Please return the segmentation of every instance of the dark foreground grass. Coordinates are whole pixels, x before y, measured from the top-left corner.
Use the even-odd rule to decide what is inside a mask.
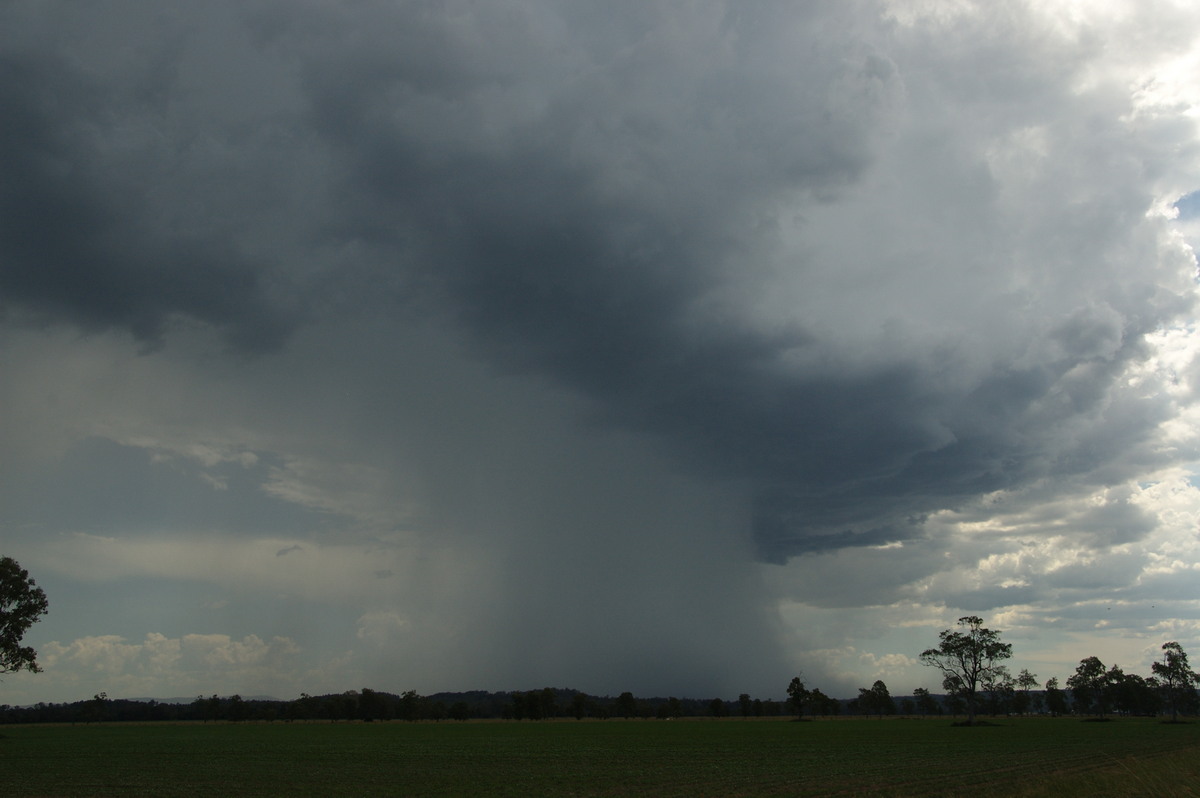
[[[541,796],[913,795],[1132,796],[1194,795],[1200,780],[1200,724],[1166,725],[1150,719],[1126,719],[1100,724],[1064,719],[1007,719],[993,726],[958,729],[945,720],[852,719],[806,722],[729,720],[336,724],[212,724],[0,726],[0,796],[482,795]]]

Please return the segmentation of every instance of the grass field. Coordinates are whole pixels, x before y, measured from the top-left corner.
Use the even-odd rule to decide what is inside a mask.
[[[263,795],[500,795],[523,796],[614,795],[716,796],[739,795],[972,795],[1135,796],[1194,795],[1200,792],[1200,724],[1168,725],[1149,719],[1122,719],[1106,723],[1034,718],[1000,720],[996,726],[959,728],[945,720],[855,719],[803,722],[738,720],[497,722],[349,724],[197,724],[0,726],[0,796]]]

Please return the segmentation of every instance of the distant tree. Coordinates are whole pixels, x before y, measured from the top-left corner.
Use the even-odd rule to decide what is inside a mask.
[[[840,709],[840,703],[836,700],[824,694],[821,690],[815,688],[809,691],[808,704],[810,714],[823,716],[837,714]]]
[[[914,691],[914,697],[917,709],[922,715],[935,714],[938,710],[938,705],[936,701],[926,688],[917,687]]]
[[[206,723],[209,720],[218,720],[221,716],[223,703],[219,695],[214,694],[205,701],[205,708],[204,719]]]
[[[423,702],[422,717],[436,721],[440,721],[448,718],[448,709],[446,705],[443,701],[432,701],[426,700]]]
[[[966,712],[966,702],[962,696],[957,690],[957,687],[952,689],[946,685],[947,693],[945,703],[946,707],[950,712],[953,717],[957,718],[958,715]]]
[[[101,692],[95,695],[91,701],[87,702],[88,706],[86,714],[89,722],[92,721],[100,722],[106,719],[109,700],[106,692]]]
[[[896,709],[895,703],[888,690],[885,683],[881,680],[876,680],[871,688],[860,688],[857,702],[859,710],[866,715],[877,714],[881,719],[884,714],[895,714]]]
[[[980,686],[986,697],[988,711],[993,717],[1007,712],[1007,707],[1012,701],[1015,692],[1013,679],[1005,666],[997,666],[991,670]]]
[[[1153,677],[1149,680],[1137,674],[1125,674],[1119,666],[1114,665],[1108,672],[1107,690],[1109,705],[1118,712],[1131,715],[1155,715],[1162,704],[1157,689],[1159,684]]]
[[[812,695],[805,687],[799,675],[792,679],[787,688],[787,705],[789,709],[797,715],[797,720],[802,719],[805,707]]]
[[[522,696],[526,713],[526,717],[530,720],[540,720],[546,716],[542,711],[541,702],[541,693],[537,690],[527,690]]]
[[[739,694],[739,706],[741,716],[746,717],[751,716],[753,705],[750,695],[746,693]]]
[[[1017,691],[1014,695],[1014,703],[1016,711],[1022,714],[1027,713],[1031,707],[1031,697],[1030,692],[1033,688],[1037,687],[1039,683],[1036,675],[1032,673],[1027,669],[1022,669],[1014,681],[1014,685]]]
[[[727,705],[721,698],[715,698],[710,701],[709,706],[710,711],[713,717],[724,717],[729,714]]]
[[[580,692],[576,692],[572,698],[572,714],[577,720],[581,720],[587,715],[588,709],[588,703],[587,694]]]
[[[1098,714],[1102,719],[1105,715],[1109,680],[1108,670],[1097,656],[1082,659],[1075,672],[1067,681],[1067,687],[1071,690],[1077,705],[1084,710]]]
[[[359,718],[365,722],[372,722],[377,719],[385,718],[385,708],[383,697],[373,689],[363,687],[359,694],[358,707]]]
[[[1002,662],[1012,656],[1011,645],[1000,641],[1000,632],[984,628],[982,619],[976,616],[964,616],[957,621],[962,631],[944,630],[939,634],[939,647],[925,650],[920,656],[921,663],[936,668],[945,676],[944,684],[952,685],[951,693],[960,695],[965,699],[968,713],[968,724],[975,723],[976,697],[980,684],[988,682]]]
[[[678,718],[683,716],[684,710],[681,700],[676,697],[670,697],[666,705],[668,717],[673,718]]]
[[[297,701],[293,702],[297,706],[296,714],[298,718],[309,720],[316,718],[319,712],[318,701],[313,696],[302,692],[300,697]]]
[[[455,702],[450,706],[449,713],[449,717],[454,720],[461,721],[467,721],[470,717],[470,706],[464,701],[460,700]]]
[[[1131,679],[1127,677],[1122,668],[1114,663],[1105,674],[1103,703],[1106,707],[1113,708],[1118,714],[1128,712],[1128,703],[1126,696],[1132,686]]]
[[[874,705],[877,714],[886,714],[891,715],[896,713],[896,705],[885,683],[881,680],[877,680],[872,685],[871,692],[874,697]]]
[[[29,575],[13,558],[0,556],[0,674],[22,671],[38,672],[42,670],[36,661],[37,652],[34,648],[20,645],[27,630],[47,612],[48,602],[44,592]]]
[[[1045,682],[1045,699],[1047,711],[1056,716],[1065,714],[1068,709],[1065,693],[1059,687],[1059,681],[1056,677],[1052,677]]]
[[[232,721],[239,722],[243,720],[247,717],[248,709],[244,700],[239,694],[234,694],[229,700],[228,719]]]
[[[409,690],[401,694],[398,707],[398,717],[406,721],[415,721],[419,719],[420,705],[420,697],[415,690]]]
[[[1187,655],[1178,642],[1172,641],[1162,644],[1163,659],[1152,664],[1152,672],[1158,683],[1166,706],[1170,709],[1172,722],[1177,722],[1179,711],[1183,708],[1193,708],[1196,704],[1196,686],[1200,681],[1200,675],[1190,669]]]
[[[559,710],[556,701],[556,691],[550,687],[544,687],[540,693],[539,699],[542,718],[553,718],[558,716]]]
[[[637,706],[636,701],[631,692],[626,691],[620,694],[616,701],[615,714],[626,719],[637,715]]]
[[[526,718],[533,720],[539,720],[544,717],[542,696],[540,691],[531,691],[521,692],[517,691],[512,696],[514,717],[519,720]]]

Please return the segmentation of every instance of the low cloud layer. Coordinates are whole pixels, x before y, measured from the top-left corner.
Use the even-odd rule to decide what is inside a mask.
[[[130,2],[89,9],[19,2],[0,12],[0,136],[10,156],[0,170],[0,312],[3,360],[5,549],[42,568],[66,598],[132,578],[151,598],[191,584],[174,626],[84,629],[83,612],[53,628],[64,639],[219,633],[284,637],[322,661],[350,656],[363,678],[400,670],[429,689],[529,687],[565,680],[591,691],[768,692],[799,667],[847,687],[875,672],[915,681],[911,651],[889,648],[898,617],[929,634],[961,610],[1008,617],[1019,631],[1054,624],[1102,594],[1152,598],[1192,562],[1191,529],[1171,508],[1192,502],[1196,219],[1189,203],[1200,185],[1195,112],[1200,18],[1174,3],[994,7],[968,3],[618,4],[599,9],[517,0],[487,5],[213,3],[201,10]],[[324,606],[330,628],[295,631],[288,601]],[[1174,619],[1196,618],[1190,593]]]

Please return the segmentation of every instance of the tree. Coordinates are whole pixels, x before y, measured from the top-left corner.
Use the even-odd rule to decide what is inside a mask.
[[[1148,679],[1136,674],[1125,674],[1119,666],[1114,665],[1108,672],[1108,697],[1110,704],[1116,711],[1131,715],[1155,715],[1161,704],[1157,691],[1158,681],[1152,677]]]
[[[541,712],[541,716],[545,718],[552,718],[557,716],[559,712],[556,701],[556,693],[553,687],[544,687],[540,694],[539,700]]]
[[[245,719],[248,713],[248,708],[243,698],[239,694],[235,694],[229,698],[228,711],[228,719],[235,722],[239,722]]]
[[[401,719],[412,722],[418,720],[420,698],[418,694],[415,690],[409,690],[401,694],[399,702],[399,710],[398,714]]]
[[[788,697],[787,701],[788,707],[794,711],[797,715],[797,720],[802,719],[805,704],[809,701],[811,694],[805,687],[799,675],[791,680],[787,689],[787,693]]]
[[[945,700],[945,707],[950,712],[953,717],[957,718],[960,713],[965,712],[966,708],[966,703],[961,695],[954,690],[947,689],[947,694]]]
[[[1082,660],[1073,675],[1067,679],[1067,687],[1071,689],[1076,702],[1086,710],[1096,712],[1102,719],[1105,715],[1109,675],[1100,659],[1094,656]]]
[[[840,709],[840,704],[837,700],[825,695],[819,688],[815,688],[809,691],[808,702],[810,709],[810,714],[828,715],[837,714]]]
[[[581,720],[587,715],[588,709],[588,700],[587,695],[581,692],[576,692],[572,698],[572,714],[577,720]]]
[[[383,697],[373,689],[364,687],[360,690],[358,705],[359,717],[365,722],[372,722],[377,719],[386,719],[386,709]]]
[[[873,703],[877,714],[896,714],[896,709],[895,702],[890,693],[885,683],[881,680],[877,680],[872,685],[871,692],[874,698]]]
[[[1056,677],[1052,677],[1045,682],[1045,696],[1046,708],[1051,714],[1056,716],[1065,714],[1068,709],[1065,694],[1059,687],[1059,681]]]
[[[1031,673],[1027,668],[1021,670],[1013,683],[1018,690],[1014,697],[1016,710],[1023,714],[1029,710],[1031,702],[1030,689],[1037,687],[1039,683],[1036,674]]]
[[[86,717],[88,718],[88,722],[94,721],[99,722],[105,719],[107,707],[109,702],[106,691],[94,695],[93,699],[87,703]]]
[[[955,695],[959,695],[966,700],[969,725],[975,722],[975,701],[980,684],[990,681],[1002,661],[1011,658],[1011,645],[1000,641],[1000,632],[984,628],[982,619],[976,616],[964,616],[957,621],[964,631],[944,630],[939,634],[939,646],[922,652],[919,660],[925,665],[937,668],[943,674],[945,686]]]
[[[1200,675],[1190,669],[1187,656],[1178,642],[1172,641],[1163,644],[1162,649],[1164,653],[1162,662],[1155,661],[1151,666],[1153,675],[1157,678],[1164,699],[1172,714],[1171,722],[1177,722],[1179,709],[1184,705],[1195,705],[1196,693],[1196,684],[1200,682]]]
[[[858,706],[865,715],[876,714],[881,717],[885,714],[894,714],[896,709],[895,704],[885,683],[881,680],[876,680],[871,688],[859,688]]]
[[[21,566],[10,557],[0,557],[0,674],[26,670],[37,673],[41,670],[36,661],[37,652],[31,647],[20,645],[25,633],[48,610],[48,603],[44,592]]]
[[[915,698],[918,711],[923,715],[933,714],[938,711],[938,705],[936,701],[926,688],[919,687],[915,689],[913,694]]]
[[[988,710],[993,717],[1005,711],[1007,705],[1014,696],[1014,682],[1010,674],[1005,666],[997,666],[985,677],[981,684],[981,691],[986,695]]]

